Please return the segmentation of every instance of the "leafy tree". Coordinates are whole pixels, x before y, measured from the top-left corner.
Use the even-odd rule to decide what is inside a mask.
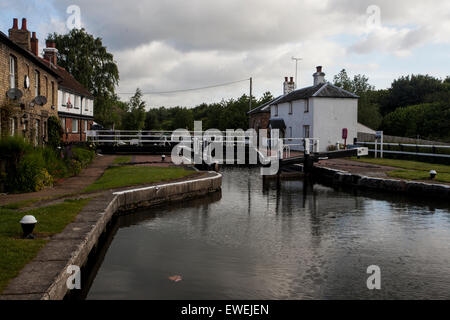
[[[443,88],[443,84],[441,80],[427,75],[410,75],[394,80],[389,91],[388,97],[381,104],[381,111],[383,115],[393,112],[396,108],[419,104],[423,103],[428,95],[441,91]]]
[[[96,120],[103,124],[108,121],[109,116],[111,113],[112,100],[118,100],[114,92],[119,80],[119,73],[117,65],[112,55],[102,43],[102,38],[95,38],[83,29],[72,29],[69,33],[62,35],[56,33],[50,34],[47,39],[54,41],[58,50],[58,65],[66,69],[78,81],[94,95],[95,99],[94,115]]]
[[[146,111],[145,113],[146,103],[142,99],[142,92],[138,87],[135,93],[130,99],[128,106],[129,107],[128,111],[125,115],[123,121],[123,129],[128,130],[141,130],[145,127]]]

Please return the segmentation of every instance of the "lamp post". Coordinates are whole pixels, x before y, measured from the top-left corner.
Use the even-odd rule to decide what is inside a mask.
[[[37,222],[36,218],[34,216],[30,215],[25,215],[20,221],[21,226],[23,231],[23,238],[26,239],[34,239],[34,235],[32,233]]]

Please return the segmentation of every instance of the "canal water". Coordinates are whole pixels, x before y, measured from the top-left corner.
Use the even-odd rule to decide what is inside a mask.
[[[263,182],[258,169],[234,168],[223,170],[222,193],[205,198],[166,207],[151,208],[119,218],[114,228],[86,298],[91,299],[431,299],[450,298],[450,211],[446,203],[422,202],[392,194],[369,193],[334,189],[324,185],[307,183],[301,180],[275,182]],[[367,286],[367,268],[372,265],[379,266],[381,275],[381,290],[369,290]],[[169,280],[174,276],[180,276],[181,281]]]

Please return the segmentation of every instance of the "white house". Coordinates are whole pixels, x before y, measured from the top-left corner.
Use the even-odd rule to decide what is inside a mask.
[[[316,73],[313,74],[314,80],[313,86],[286,92],[286,81],[284,95],[272,101],[270,105],[270,115],[269,128],[280,129],[282,135],[286,138],[310,138],[319,139],[319,152],[326,151],[330,145],[335,146],[337,142],[344,143],[344,139],[342,137],[343,129],[347,129],[347,144],[352,144],[357,135],[358,126],[357,117],[358,96],[341,88],[325,82],[325,73],[322,72],[322,67],[319,66]],[[285,144],[298,144],[300,141],[291,141],[287,140]],[[291,150],[302,150],[302,148],[293,146]]]

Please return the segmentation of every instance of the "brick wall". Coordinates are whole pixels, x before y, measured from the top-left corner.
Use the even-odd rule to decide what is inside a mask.
[[[73,118],[61,116],[60,118],[63,126],[64,129],[65,127],[65,133],[63,136],[63,141],[66,143],[71,143],[75,142],[86,141],[85,122],[89,123],[88,124],[87,130],[91,130],[90,129],[93,123],[93,120],[77,119],[78,121],[78,129],[76,133],[73,132]]]
[[[269,124],[270,116],[270,112],[262,112],[253,114],[250,115],[249,124],[249,128],[252,128],[256,130],[261,129],[267,129]]]
[[[13,119],[16,134],[23,135],[32,141],[37,140],[41,146],[47,139],[47,119],[51,116],[57,116],[57,112],[56,107],[52,110],[52,105],[57,106],[57,101],[58,83],[54,76],[50,74],[36,63],[30,59],[1,42],[0,45],[0,111],[0,128],[2,136],[6,136],[10,134],[12,125],[10,119]],[[10,64],[9,60],[11,55],[15,57],[17,62],[16,81],[16,88],[22,91],[23,97],[18,101],[13,101],[6,97],[6,93],[10,88],[10,80],[9,76]],[[47,103],[42,106],[36,105],[32,108],[30,104],[35,97],[35,69],[40,73],[40,95],[47,97]],[[24,89],[24,83],[25,75],[29,75],[30,85],[28,89]],[[51,82],[54,84],[54,91],[53,104],[51,95],[52,89]],[[39,132],[36,132],[36,127]],[[26,115],[25,119],[22,117]]]

